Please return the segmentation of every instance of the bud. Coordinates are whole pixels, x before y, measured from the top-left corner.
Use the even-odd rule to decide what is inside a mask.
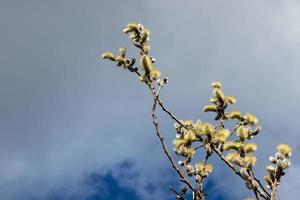
[[[240,173],[244,180],[249,180],[250,178],[250,176],[247,170],[247,169],[242,167],[240,170]]]
[[[250,180],[249,180],[245,182],[245,184],[248,189],[252,189],[252,182],[251,184]]]
[[[282,166],[283,170],[284,170],[290,167],[291,164],[289,160],[285,158],[282,162]]]
[[[276,168],[275,167],[271,165],[267,165],[266,167],[266,171],[271,175],[274,175],[276,171]]]
[[[251,136],[255,136],[263,129],[261,127],[257,127],[256,129],[255,127],[255,130],[251,132]]]
[[[185,169],[188,175],[191,176],[192,176],[194,171],[194,167],[191,165],[189,164],[185,166]]]
[[[256,180],[252,180],[252,185],[253,189],[259,188],[258,187],[259,185],[257,181]]]
[[[278,159],[283,160],[284,159],[284,155],[282,153],[278,152],[275,153],[275,158]]]
[[[276,158],[272,156],[270,156],[269,159],[270,162],[274,164],[276,163]]]
[[[272,186],[273,182],[274,181],[272,181],[270,176],[264,176],[264,179],[270,187]]]
[[[149,51],[151,47],[149,45],[145,44],[144,45],[142,50],[143,52],[143,54],[148,54]]]
[[[282,171],[284,170],[283,163],[283,161],[281,160],[277,160],[277,163],[276,163],[279,170]]]
[[[178,160],[178,165],[183,166],[184,166],[185,162],[181,160],[179,162]]]

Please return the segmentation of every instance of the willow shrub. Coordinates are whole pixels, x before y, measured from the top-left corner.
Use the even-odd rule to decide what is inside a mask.
[[[220,158],[238,176],[245,182],[246,188],[253,191],[253,198],[250,197],[246,199],[257,199],[275,200],[281,179],[290,165],[290,158],[292,151],[291,147],[286,144],[282,144],[278,145],[276,154],[269,158],[270,164],[266,166],[266,176],[264,176],[264,183],[255,176],[254,167],[257,160],[255,153],[257,149],[257,144],[250,141],[260,134],[261,129],[258,118],[254,115],[250,113],[242,113],[237,110],[230,110],[230,105],[236,103],[235,97],[226,95],[223,90],[221,82],[216,81],[211,84],[212,88],[212,96],[209,103],[203,107],[203,112],[211,112],[215,114],[214,123],[206,122],[199,120],[195,121],[187,119],[180,119],[172,112],[166,108],[159,95],[160,90],[168,83],[167,77],[161,77],[161,72],[155,65],[155,59],[149,55],[150,46],[149,41],[150,31],[139,23],[129,23],[123,31],[131,40],[134,46],[138,48],[140,52],[138,60],[138,67],[135,67],[136,59],[127,57],[125,48],[120,48],[118,53],[106,52],[102,53],[102,58],[110,60],[116,63],[116,66],[121,67],[137,75],[140,81],[146,85],[150,90],[153,98],[152,113],[153,123],[155,128],[156,134],[160,140],[164,153],[167,157],[172,167],[178,175],[179,179],[184,185],[178,192],[170,185],[170,189],[178,200],[188,199],[188,195],[191,191],[193,200],[202,200],[206,199],[205,189],[203,185],[204,180],[213,172],[213,165],[209,163],[209,158],[214,155]],[[160,131],[155,109],[159,106],[174,122],[174,132],[173,149],[177,158],[175,158],[171,155]],[[231,128],[225,127],[225,122],[232,121],[236,125]],[[202,160],[197,155],[199,151],[205,152],[206,157]]]

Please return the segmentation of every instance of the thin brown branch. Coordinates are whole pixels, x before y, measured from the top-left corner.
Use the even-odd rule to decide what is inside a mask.
[[[152,117],[153,121],[152,121],[156,131],[156,134],[158,137],[162,146],[163,150],[170,162],[174,170],[176,171],[180,178],[182,182],[183,182],[193,191],[195,190],[192,185],[188,180],[181,172],[175,163],[175,162],[171,156],[164,141],[164,139],[161,135],[158,122],[157,120],[156,111],[157,101],[157,97],[155,92],[150,86],[153,97],[152,115]]]
[[[169,188],[175,195],[177,200],[187,200],[182,196],[184,195],[179,194],[172,186],[169,186]]]
[[[258,189],[254,189],[254,193],[256,198],[256,200],[260,200],[257,190]]]
[[[269,193],[264,187],[260,181],[256,176],[252,168],[250,171],[250,172],[255,181],[257,181],[257,183],[258,183],[260,187],[268,197],[269,199],[271,196]]]
[[[279,179],[275,178],[274,183],[273,182],[272,187],[271,200],[276,200],[276,195],[278,188],[278,180]]]
[[[202,144],[200,145],[196,147],[195,148],[196,151],[198,149],[204,147],[204,144]]]
[[[157,118],[155,113],[157,104],[161,107],[163,111],[167,114],[175,121],[182,126],[184,126],[182,122],[177,118],[175,114],[168,109],[167,109],[163,103],[163,102],[156,93],[155,90],[154,86],[152,84],[148,84],[149,87],[151,91],[153,98],[152,114],[153,122],[154,125],[156,130],[156,133],[159,138],[165,154],[166,154],[174,169],[180,177],[182,182],[186,183],[191,190],[192,190],[194,194],[198,194],[199,195],[197,192],[178,168],[169,153],[164,142],[164,138],[161,136],[158,123]],[[221,159],[225,164],[229,167],[239,176],[243,179],[242,175],[240,173],[231,163],[227,161],[223,155],[218,149],[214,148],[213,149],[213,150]],[[262,197],[267,200],[271,198],[269,194],[262,185],[258,179],[254,176],[253,175],[254,178],[259,184],[263,191],[259,190],[254,190],[255,195],[258,200],[259,198],[257,192]],[[139,76],[141,74],[137,71],[133,71]],[[200,193],[200,197],[201,199],[205,199],[205,195],[203,198],[201,194]],[[196,195],[193,196],[197,199]]]
[[[220,158],[224,163],[232,169],[235,173],[236,174],[243,179],[242,175],[240,173],[233,165],[234,164],[232,164],[226,160],[226,159],[223,155],[218,149],[214,148],[213,149],[213,150]],[[264,198],[264,199],[268,200],[270,199],[267,194],[266,194],[260,190],[258,190],[256,191],[260,194],[258,195]]]
[[[180,120],[174,115],[176,114],[174,114],[169,110],[165,107],[161,99],[158,97],[157,99],[158,103],[162,109],[164,111],[174,120],[179,124],[182,126],[184,126]]]

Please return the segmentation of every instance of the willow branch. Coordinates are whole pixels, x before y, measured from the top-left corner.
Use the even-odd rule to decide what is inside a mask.
[[[256,200],[260,200],[259,195],[258,197],[257,189],[254,189],[254,193],[256,198]]]
[[[241,178],[243,179],[243,178],[239,171],[229,162],[228,162],[221,152],[218,149],[214,148],[213,149],[213,150],[220,158],[226,165],[232,169],[235,173],[236,174]],[[260,194],[258,195],[262,197],[267,200],[269,200],[270,199],[267,192],[267,194],[266,194],[260,190],[255,190]]]
[[[258,183],[260,187],[268,197],[269,199],[271,196],[269,193],[264,187],[260,181],[256,176],[253,170],[251,168],[250,172],[255,181],[257,181],[257,183]]]
[[[278,184],[279,178],[277,177],[281,177],[277,175],[279,174],[278,170],[278,166],[275,173],[275,179],[272,185],[272,187],[271,200],[276,200],[276,195],[278,188]]]
[[[155,92],[150,86],[153,97],[152,115],[152,121],[156,131],[156,134],[158,137],[162,146],[163,150],[171,164],[174,170],[176,171],[180,178],[182,182],[183,182],[193,191],[195,190],[192,185],[188,180],[181,172],[175,163],[175,162],[171,156],[167,148],[167,146],[164,141],[164,139],[161,135],[158,122],[157,120],[156,111],[157,101],[157,97]]]

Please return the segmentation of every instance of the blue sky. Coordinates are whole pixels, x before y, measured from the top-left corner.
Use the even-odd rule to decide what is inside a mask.
[[[283,180],[279,194],[281,199],[298,199],[297,189],[300,184],[299,133],[298,129],[300,110],[298,103],[300,99],[300,30],[299,26],[300,6],[299,1],[269,1],[265,0],[239,1],[192,0],[187,3],[179,0],[123,1],[81,0],[0,0],[0,155],[0,200],[46,200],[50,199],[75,200],[85,200],[136,199],[140,200],[173,199],[167,185],[180,186],[162,151],[152,127],[150,112],[152,100],[146,88],[131,74],[117,68],[111,63],[100,59],[101,53],[107,50],[116,52],[119,47],[127,47],[129,56],[135,56],[138,52],[121,31],[128,22],[139,21],[151,30],[151,55],[156,58],[156,64],[169,78],[169,85],[162,91],[161,96],[167,104],[180,118],[211,121],[213,116],[202,112],[202,106],[208,103],[211,93],[210,83],[215,80],[223,81],[225,93],[237,97],[237,104],[232,108],[254,113],[259,119],[264,131],[255,140],[259,146],[256,154],[259,160],[255,169],[261,178],[264,174],[264,168],[270,155],[274,154],[276,145],[280,143],[289,143],[294,149],[291,168]],[[212,159],[215,169],[207,184],[209,199],[241,199],[250,195],[239,178],[235,177],[219,160]],[[173,123],[164,115],[159,113],[163,133],[169,145],[174,137]]]

